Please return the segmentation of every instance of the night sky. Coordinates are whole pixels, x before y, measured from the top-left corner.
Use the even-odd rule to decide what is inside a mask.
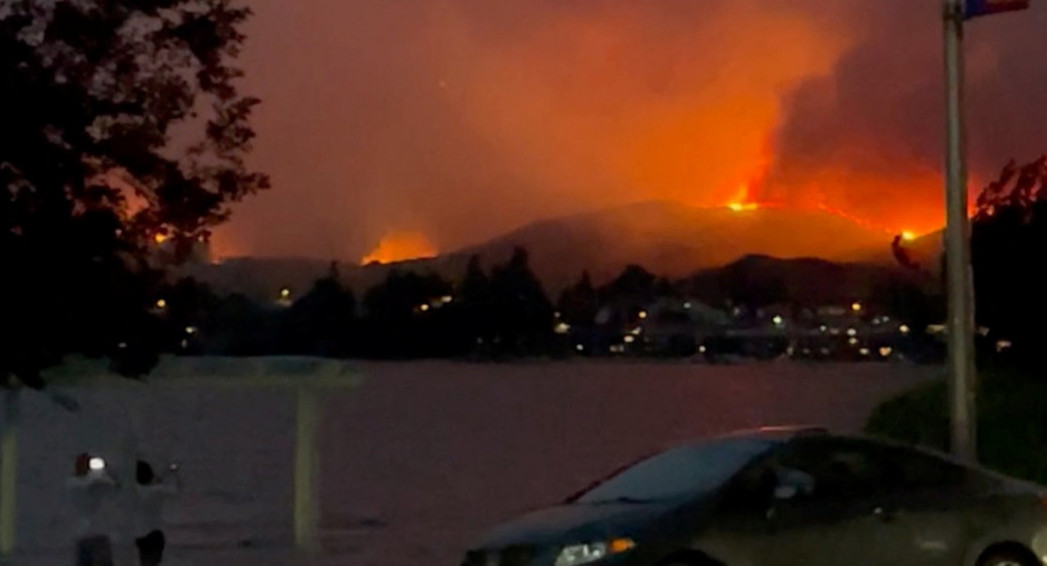
[[[636,201],[666,199],[703,207],[742,201],[838,209],[889,230],[931,231],[941,224],[942,70],[940,0],[313,0],[251,0],[256,11],[242,63],[247,74],[243,89],[265,100],[256,117],[255,165],[272,175],[274,189],[236,208],[233,221],[215,237],[218,255],[297,255],[358,260],[390,237],[445,251],[480,241],[536,219]],[[1047,38],[1047,2],[1035,2],[1032,10],[969,21],[967,40],[972,188],[981,185],[1012,157],[1028,161],[1047,150]]]

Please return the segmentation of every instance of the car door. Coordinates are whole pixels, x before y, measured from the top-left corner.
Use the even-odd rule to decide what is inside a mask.
[[[896,566],[953,566],[961,563],[969,529],[965,509],[974,499],[964,488],[968,473],[963,467],[931,455],[901,447],[883,447],[891,472],[891,488],[883,497],[879,506],[883,510],[880,527],[875,540],[884,559],[881,563]]]
[[[797,489],[794,496],[776,501],[769,514],[769,531],[762,549],[761,564],[768,566],[784,566],[792,564],[805,564],[813,566],[873,566],[885,563],[880,555],[880,545],[894,545],[898,544],[883,527],[883,498],[889,485],[886,462],[882,452],[861,441],[834,438],[796,440],[775,464],[781,476],[808,477],[809,487]]]

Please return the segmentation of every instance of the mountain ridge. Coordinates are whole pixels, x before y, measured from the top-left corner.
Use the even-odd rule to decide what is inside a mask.
[[[629,264],[640,264],[651,272],[679,280],[703,270],[725,266],[743,257],[763,255],[781,259],[817,258],[834,262],[891,263],[890,235],[858,225],[851,220],[825,212],[771,208],[737,211],[725,207],[713,208],[692,207],[668,201],[647,201],[534,221],[480,243],[464,247],[435,257],[387,264],[358,265],[340,262],[340,277],[358,293],[381,282],[392,269],[432,272],[454,281],[462,277],[470,257],[477,254],[486,267],[505,262],[517,246],[528,250],[533,270],[552,295],[576,280],[583,270],[588,270],[596,283],[610,280]],[[331,261],[293,258],[233,258],[216,265],[199,265],[181,270],[184,275],[191,275],[225,291],[243,293],[253,297],[273,297],[283,285],[301,291],[327,272]]]

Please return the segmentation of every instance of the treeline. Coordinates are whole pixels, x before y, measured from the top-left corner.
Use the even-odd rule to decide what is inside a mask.
[[[1041,157],[1035,161],[1021,166],[1012,161],[1002,170],[998,179],[987,186],[979,196],[977,211],[972,224],[972,261],[974,273],[976,319],[983,332],[977,336],[982,360],[1005,343],[1012,363],[1022,367],[1040,369],[1047,364],[1043,349],[1047,341],[1047,273],[1042,264],[1047,247],[1047,157]]]
[[[162,349],[186,354],[244,356],[267,355],[299,355],[380,359],[443,358],[495,359],[605,353],[607,348],[578,350],[579,344],[603,341],[617,342],[646,315],[644,309],[660,301],[716,301],[711,307],[729,313],[731,305],[742,305],[739,300],[689,287],[688,281],[672,282],[633,264],[607,284],[597,286],[585,272],[553,302],[530,268],[527,251],[518,248],[507,262],[485,271],[478,257],[473,257],[459,281],[451,282],[436,275],[392,270],[384,281],[359,296],[342,283],[336,264],[304,294],[293,298],[289,291],[272,302],[260,303],[238,294],[222,296],[195,280],[185,279],[165,289],[160,317],[163,322]],[[891,282],[864,300],[905,320],[926,320],[934,298],[926,296],[915,286]],[[762,293],[769,284],[756,275],[743,280],[731,275],[724,283],[746,300],[744,306],[749,313],[774,302],[795,300],[779,293]],[[689,348],[673,348],[677,352],[693,352],[697,346],[685,330],[677,339],[690,338]]]
[[[485,272],[478,258],[472,258],[460,282],[454,284],[436,275],[392,270],[384,281],[359,297],[341,282],[336,265],[304,295],[280,304],[261,304],[239,294],[221,297],[206,286],[187,278],[172,286],[165,297],[166,344],[176,351],[197,354],[244,356],[253,355],[299,355],[388,359],[479,356],[486,357],[543,355],[552,352],[554,307],[529,266],[527,252],[518,248],[508,262]]]

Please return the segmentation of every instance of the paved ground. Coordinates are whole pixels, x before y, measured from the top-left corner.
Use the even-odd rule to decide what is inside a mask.
[[[415,566],[419,564],[454,566],[469,543],[487,528],[526,509],[552,502],[623,462],[674,440],[766,424],[819,423],[846,429],[859,429],[870,409],[883,398],[936,375],[937,369],[889,365],[807,365],[784,363],[724,367],[671,363],[576,363],[489,365],[428,362],[407,364],[360,364],[369,380],[363,388],[326,398],[322,448],[323,523],[329,534],[325,554],[309,559],[288,550],[293,402],[280,392],[235,393],[204,391],[159,395],[140,436],[154,458],[180,460],[188,486],[182,501],[171,508],[171,566]],[[32,553],[14,562],[20,566],[56,566],[72,563],[63,545],[66,521],[59,487],[73,454],[86,443],[106,444],[96,438],[99,430],[119,428],[120,404],[110,398],[86,399],[92,423],[72,422],[40,403],[26,411],[35,438],[25,442],[20,507],[21,541]],[[259,548],[237,549],[236,540],[258,539]]]

